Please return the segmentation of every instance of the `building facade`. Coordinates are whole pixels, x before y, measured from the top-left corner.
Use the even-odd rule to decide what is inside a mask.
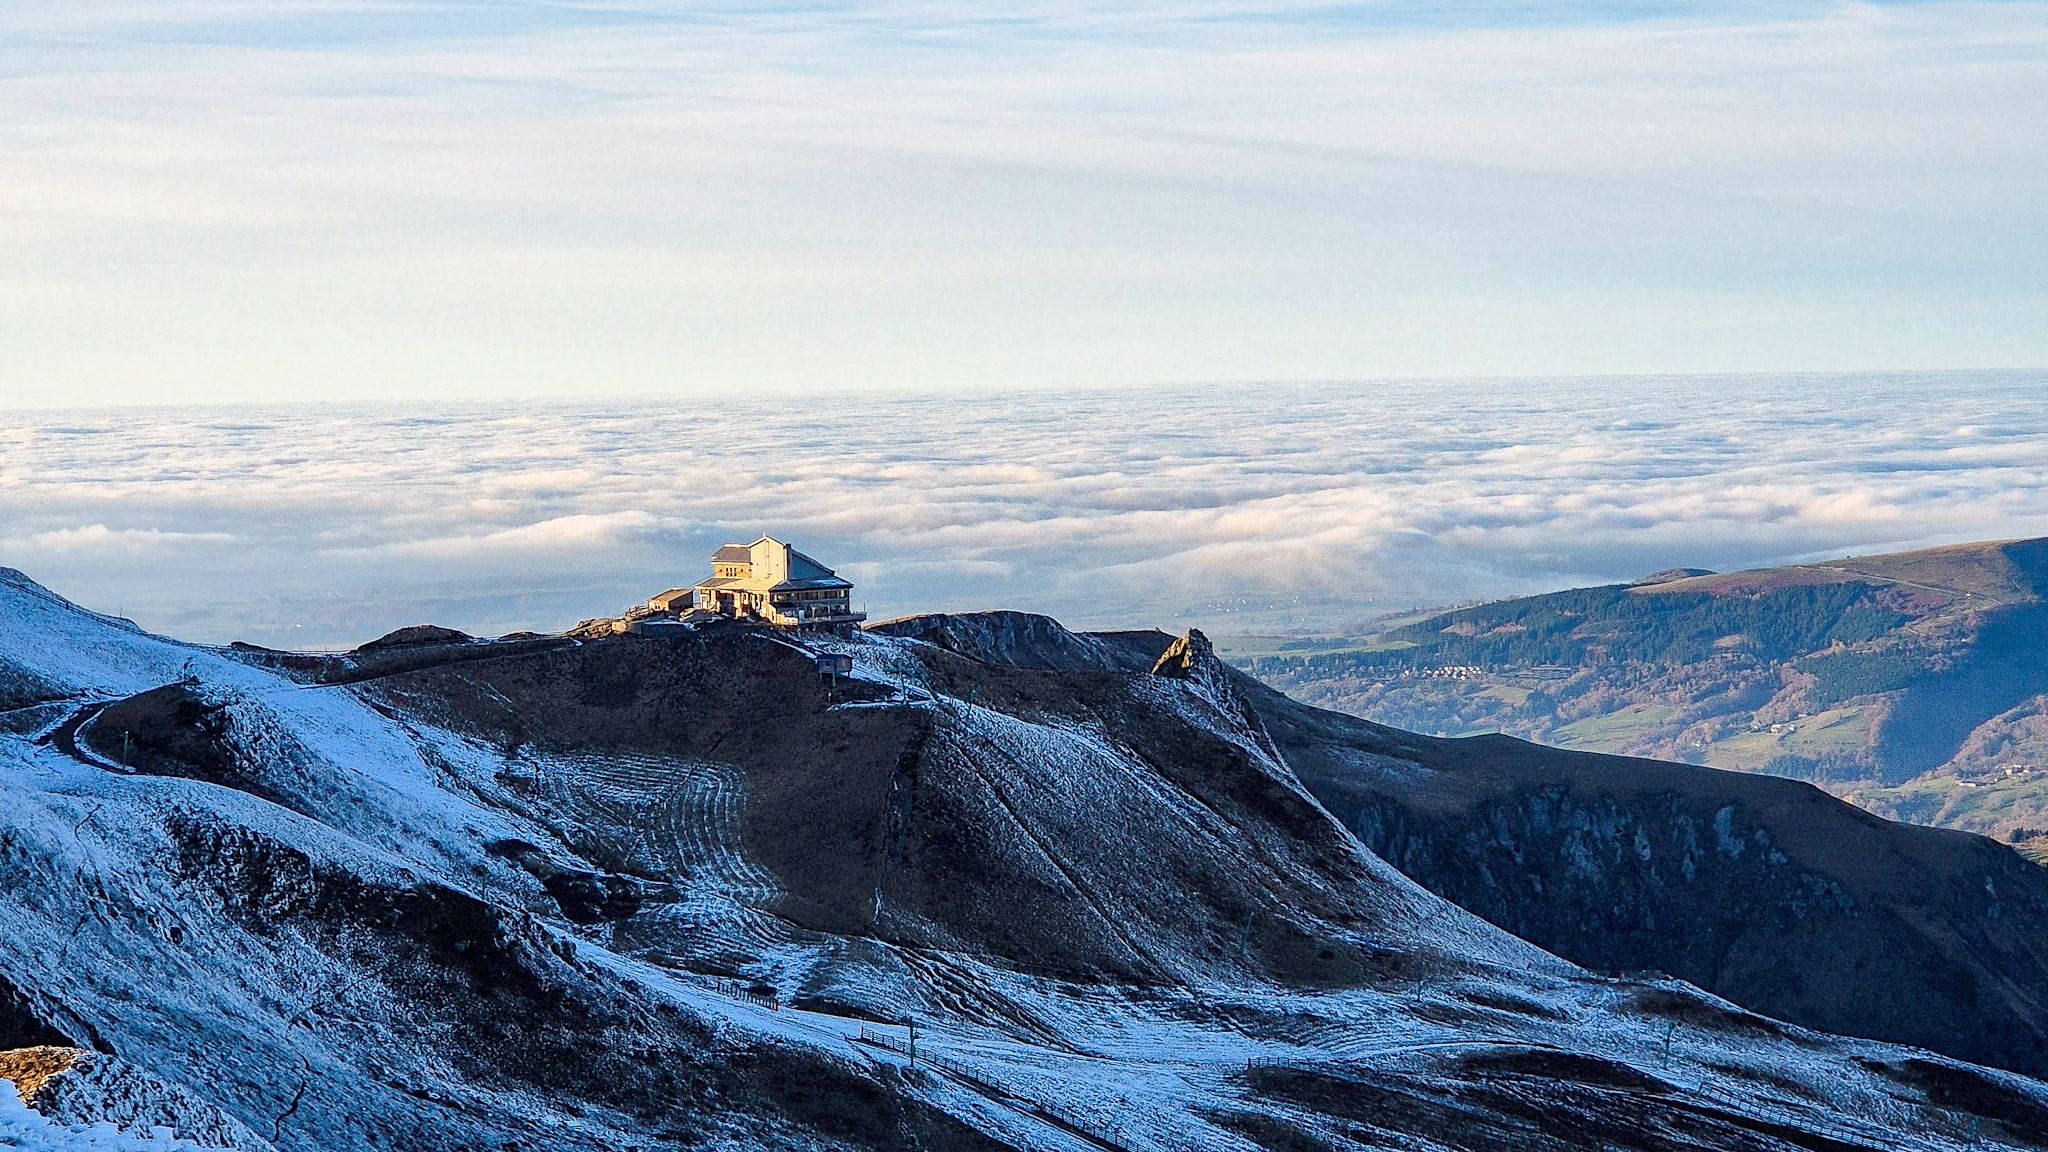
[[[694,607],[739,619],[787,627],[848,628],[864,620],[866,615],[851,608],[851,583],[837,576],[832,570],[784,542],[765,535],[750,544],[727,544],[712,555],[712,576],[690,590]]]

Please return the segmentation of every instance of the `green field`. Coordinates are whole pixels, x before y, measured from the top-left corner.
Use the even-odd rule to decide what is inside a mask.
[[[1677,716],[1677,710],[1669,705],[1646,704],[1632,706],[1613,712],[1581,720],[1552,729],[1545,741],[1563,747],[1586,751],[1613,752],[1620,751],[1647,730],[1669,722]]]

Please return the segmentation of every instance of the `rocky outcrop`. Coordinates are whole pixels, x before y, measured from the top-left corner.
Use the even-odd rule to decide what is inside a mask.
[[[46,1046],[0,1051],[0,1080],[11,1081],[26,1104],[53,1122],[74,1128],[108,1124],[116,1130],[147,1138],[157,1129],[167,1129],[173,1137],[206,1148],[241,1152],[270,1152],[271,1143],[225,1112],[190,1091],[110,1056],[82,1049]]]
[[[380,649],[467,642],[472,638],[459,630],[428,624],[422,624],[400,628],[359,646],[358,651],[374,651]]]
[[[1166,648],[1152,664],[1151,675],[1183,682],[1218,709],[1226,725],[1239,730],[1251,745],[1287,772],[1284,761],[1256,711],[1236,686],[1239,676],[1216,655],[1211,641],[1198,629],[1191,629]]]
[[[1211,642],[1197,629],[1192,629],[1171,643],[1152,665],[1151,674],[1177,679],[1213,682],[1216,678],[1217,659]]]
[[[537,880],[556,903],[563,916],[574,923],[586,925],[628,919],[639,911],[646,898],[646,884],[632,878],[561,865],[551,860],[538,846],[519,840],[502,840],[486,845],[487,852],[513,860]]]

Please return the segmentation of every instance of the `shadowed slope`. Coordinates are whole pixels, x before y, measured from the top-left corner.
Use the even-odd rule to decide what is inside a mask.
[[[1284,754],[1308,787],[1375,852],[1440,894],[1530,941],[1596,969],[1666,971],[1767,1015],[1826,1030],[1915,1044],[1969,1059],[2035,1072],[2048,1071],[2048,872],[1982,836],[1884,821],[1802,783],[1675,764],[1562,751],[1499,736],[1448,741],[1406,734],[1248,689]]]

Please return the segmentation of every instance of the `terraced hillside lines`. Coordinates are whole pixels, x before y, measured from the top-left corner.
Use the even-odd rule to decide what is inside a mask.
[[[1267,1037],[1294,1046],[1296,1053],[1291,1059],[1318,1062],[1342,1062],[1455,1042],[1467,1043],[1494,1042],[1494,1038],[1475,1040],[1468,1029],[1429,1022],[1408,1014],[1378,1013],[1363,1019],[1341,1019],[1324,1016],[1307,1016],[1281,1029],[1270,1030]],[[1505,1032],[1497,1039],[1506,1039],[1510,1034]]]
[[[987,720],[979,724],[970,721],[944,731],[942,738],[952,747],[958,766],[975,776],[988,795],[1018,833],[1031,845],[1040,861],[1058,875],[1071,894],[1086,905],[1106,932],[1110,934],[1140,970],[1171,973],[1174,969],[1128,934],[1118,919],[1097,900],[1087,884],[1065,862],[1057,846],[1047,844],[1033,822],[1018,810],[999,782],[975,763],[979,757],[993,757],[996,762],[1008,764],[1013,772],[1028,772],[1029,765],[990,736]],[[1047,740],[1035,732],[1041,753]],[[1012,729],[1023,728],[1012,721]]]
[[[649,757],[532,756],[544,794],[557,809],[571,814],[575,825],[611,838],[613,860],[592,863],[616,863],[655,876],[677,873],[682,865],[680,859],[666,859],[656,841],[664,792],[687,787],[688,774],[674,771],[664,762]]]
[[[597,830],[636,873],[675,884],[682,898],[651,908],[633,923],[627,937],[646,948],[678,945],[674,936],[715,937],[733,950],[756,951],[790,940],[788,925],[767,911],[784,892],[771,873],[749,859],[744,848],[745,791],[742,775],[729,767],[644,754],[536,756],[544,793],[576,828]]]

